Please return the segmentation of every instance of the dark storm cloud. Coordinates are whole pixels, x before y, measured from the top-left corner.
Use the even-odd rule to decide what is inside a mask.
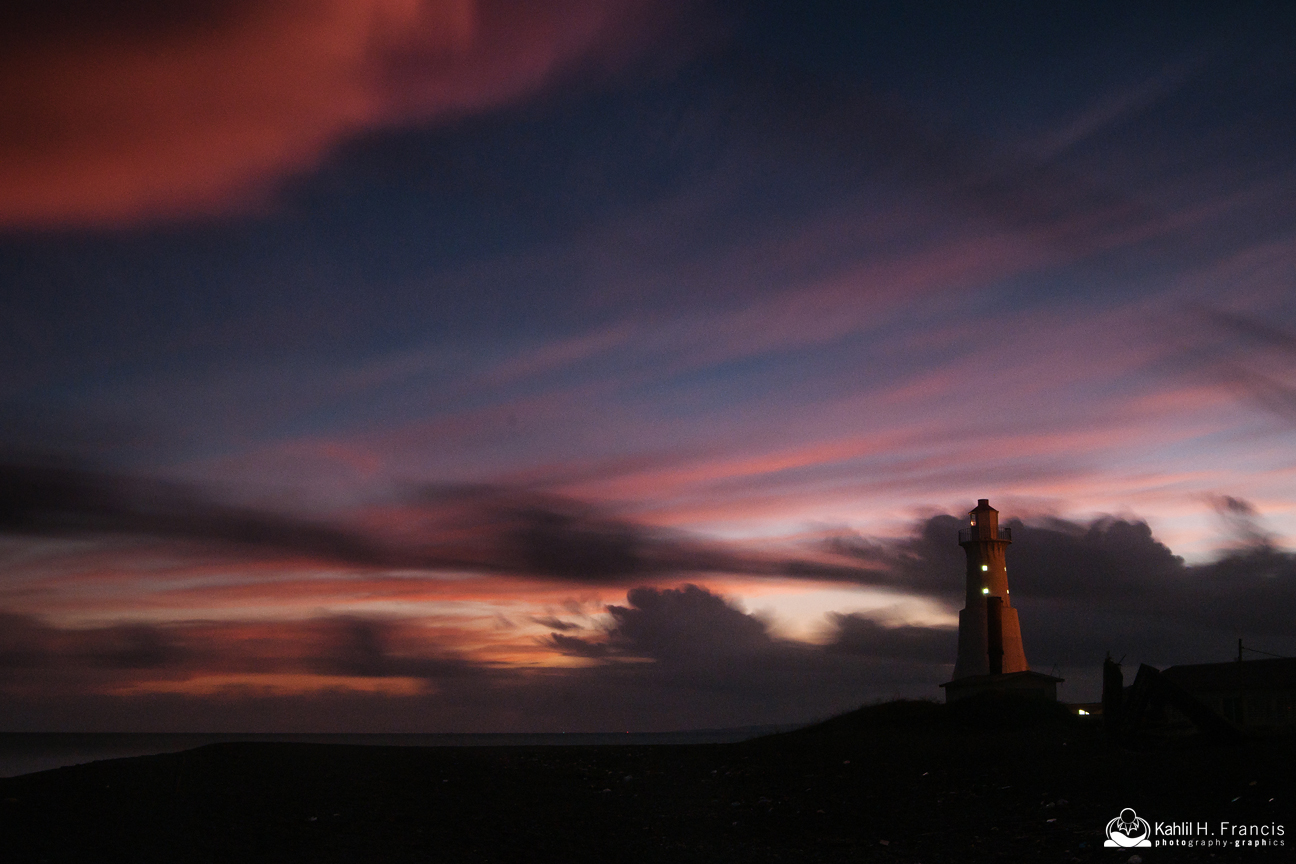
[[[410,677],[434,680],[457,676],[489,674],[489,669],[457,658],[441,656],[429,656],[428,649],[437,647],[428,645],[410,630],[407,622],[350,616],[320,619],[310,625],[320,646],[317,654],[306,661],[306,667],[317,674],[365,677]],[[417,647],[417,653],[408,654],[397,651],[396,641]]]
[[[828,644],[828,650],[907,662],[924,662],[939,666],[948,664],[957,651],[957,631],[947,628],[936,628],[907,625],[889,626],[862,615],[833,613],[829,615],[836,634]]]
[[[1087,525],[1060,520],[1047,520],[1038,525],[1026,525],[1013,520],[1014,541],[1011,550],[1011,584],[1024,583],[1018,590],[1028,597],[1081,599],[1099,603],[1103,597],[1125,601],[1175,586],[1174,580],[1185,573],[1183,561],[1155,538],[1146,522],[1120,519],[1101,519]]]
[[[627,593],[628,604],[606,607],[611,619],[604,635],[583,639],[553,633],[548,639],[550,646],[569,655],[602,661],[597,665],[572,671],[564,686],[592,686],[626,706],[644,706],[645,713],[667,710],[674,717],[710,717],[709,724],[727,717],[758,717],[763,723],[826,715],[873,699],[897,694],[934,696],[953,659],[902,655],[896,651],[896,643],[913,640],[905,627],[897,635],[883,625],[868,633],[844,615],[834,620],[836,636],[827,646],[780,639],[771,632],[769,620],[740,610],[723,596],[694,584],[677,588],[636,587]],[[936,640],[948,637],[948,631],[933,631]]]
[[[878,574],[872,584],[955,600],[962,594],[962,587],[956,580],[952,585],[951,574],[962,573],[964,558],[963,551],[949,541],[964,524],[957,516],[938,515],[918,523],[910,537],[890,542],[877,541],[855,533],[843,533],[829,538],[825,543],[829,551],[864,563]]]
[[[0,650],[7,682],[18,682],[0,714],[15,729],[74,706],[96,705],[102,718],[129,718],[146,703],[154,712],[154,727],[183,723],[204,704],[215,727],[236,724],[273,706],[280,729],[332,729],[308,711],[333,704],[353,729],[662,729],[805,720],[896,695],[937,697],[957,649],[954,629],[888,624],[861,614],[833,614],[822,645],[779,639],[765,618],[745,612],[711,589],[689,584],[680,588],[635,587],[625,603],[606,606],[607,621],[582,638],[555,631],[542,641],[550,649],[591,662],[575,668],[503,667],[450,654],[414,620],[333,617],[294,622],[172,624],[164,628],[130,625],[74,631],[15,616],[5,618]],[[1265,545],[1235,550],[1212,564],[1187,565],[1169,553],[1141,521],[1106,519],[1085,525],[1056,519],[1035,526],[1014,522],[1008,566],[1028,657],[1036,668],[1065,676],[1064,699],[1095,699],[1101,658],[1108,652],[1130,665],[1147,661],[1157,666],[1228,659],[1238,634],[1259,649],[1293,654],[1290,622],[1296,611],[1296,557]],[[237,672],[300,672],[374,680],[417,680],[425,683],[424,693],[261,695],[249,690],[183,695],[97,695],[107,682],[120,687],[160,672],[183,676]],[[963,592],[963,563],[943,554],[954,517],[938,516],[919,523],[907,541],[877,541],[868,551],[875,560],[885,548],[898,569],[888,586],[905,577],[942,600]],[[66,728],[68,714],[51,728]]]
[[[628,522],[609,518],[593,507],[564,499],[493,488],[449,492],[443,500],[461,501],[476,524],[476,532],[497,536],[505,555],[516,558],[519,567],[541,576],[580,582],[600,582],[642,577],[659,569],[653,558],[655,550],[654,538],[643,528]]]
[[[678,532],[666,531],[608,515],[596,506],[566,498],[490,488],[484,512],[506,548],[517,560],[517,567],[527,573],[578,582],[622,582],[673,573],[728,573],[834,581],[858,581],[869,574],[861,566],[802,559],[791,559],[745,550],[740,545],[709,542]]]
[[[1153,536],[1146,522],[1103,518],[1087,525],[1058,519],[1047,519],[1027,525],[1015,519],[1007,523],[1014,533],[1009,553],[1011,581],[1016,596],[1053,597],[1140,596],[1159,580],[1170,579],[1184,572],[1183,562]],[[886,576],[874,583],[955,602],[964,596],[965,554],[955,541],[964,519],[942,514],[919,522],[910,538],[884,542],[868,540],[857,535],[844,535],[828,539],[828,547],[836,552],[861,559],[885,569]]]
[[[0,528],[6,532],[74,535],[118,533],[224,545],[256,554],[295,555],[362,568],[461,569],[579,584],[631,584],[683,573],[727,573],[837,581],[930,596],[958,609],[963,592],[964,555],[954,541],[962,520],[943,514],[919,522],[908,538],[884,541],[843,534],[825,544],[831,559],[773,557],[646,526],[586,503],[532,492],[485,486],[421,492],[409,506],[426,520],[402,535],[339,527],[215,503],[192,489],[67,465],[10,464],[0,469]],[[1237,498],[1218,499],[1241,543],[1214,563],[1189,565],[1156,539],[1143,521],[1107,518],[1084,524],[1057,519],[1010,523],[1015,535],[1008,559],[1014,605],[1021,609],[1029,656],[1040,662],[1084,662],[1109,650],[1134,652],[1163,664],[1205,657],[1242,635],[1281,651],[1293,651],[1288,622],[1296,612],[1296,565],[1291,554],[1271,547],[1251,505]],[[576,653],[644,654],[668,663],[671,657],[728,656],[734,651],[783,657],[791,650],[772,641],[764,624],[698,587],[663,593],[638,587],[629,593],[630,606],[608,608],[616,624],[604,641],[552,634],[552,646]],[[876,651],[877,656],[895,656],[897,640],[912,639],[916,657],[931,657],[930,644],[914,631],[881,628],[847,615],[836,620],[838,651]],[[336,668],[386,675],[381,645],[386,633],[377,624],[358,622],[339,630]],[[94,650],[129,665],[165,655],[165,640],[154,630],[121,630],[99,634],[114,646]],[[574,629],[557,620],[553,629]]]
[[[713,681],[716,687],[747,686],[757,692],[800,672],[812,679],[835,674],[847,666],[895,663],[897,668],[936,664],[926,673],[939,675],[939,666],[952,662],[948,651],[935,650],[951,641],[949,630],[902,626],[890,627],[856,615],[831,615],[832,638],[823,646],[778,638],[770,631],[771,621],[736,608],[727,598],[703,587],[689,584],[678,588],[637,587],[627,593],[628,606],[608,605],[611,622],[602,636],[581,639],[554,633],[545,641],[564,653],[590,658],[605,658],[611,662],[652,660],[660,674],[664,670],[694,682]],[[892,683],[895,669],[881,675]],[[641,664],[628,662],[627,669]],[[767,675],[771,683],[761,684]]]
[[[95,469],[69,460],[29,460],[0,463],[0,533],[72,536],[115,534],[160,538],[181,543],[212,543],[254,554],[298,556],[360,568],[483,571],[522,577],[591,584],[615,584],[684,572],[717,572],[824,579],[858,579],[864,569],[854,565],[779,559],[646,526],[605,513],[598,506],[542,493],[486,486],[424,490],[397,505],[404,517],[418,518],[419,530],[394,537],[380,531],[333,525],[217,502],[211,495],[192,487]]]
[[[1027,657],[1037,669],[1056,668],[1082,682],[1106,653],[1159,666],[1228,659],[1238,637],[1255,647],[1296,656],[1291,620],[1296,616],[1296,555],[1270,546],[1264,536],[1250,535],[1252,542],[1231,548],[1211,563],[1187,564],[1156,538],[1145,521],[1105,518],[1086,524],[1053,518],[1030,523],[1011,520],[1013,541],[1007,559],[1013,606],[1018,607]],[[849,536],[830,541],[834,550],[888,566],[888,576],[875,584],[939,598],[954,608],[961,608],[964,591],[964,554],[953,541],[963,520],[940,514],[918,524],[910,538],[892,542],[872,542]],[[1253,518],[1253,506],[1234,498],[1224,509]],[[839,638],[848,640],[855,623],[841,620]]]
[[[836,581],[859,580],[864,568],[858,565],[781,557],[748,550],[737,544],[722,544],[646,525],[613,513],[600,506],[563,496],[498,486],[431,487],[416,494],[414,503],[428,506],[433,522],[449,536],[462,536],[463,560],[477,560],[482,567],[580,583],[621,583],[674,573],[728,573]]]
[[[615,622],[609,633],[610,644],[624,653],[651,657],[661,660],[713,662],[727,657],[759,655],[770,650],[775,644],[764,622],[729,605],[724,598],[696,585],[687,585],[678,589],[635,588],[627,593],[628,607],[609,606],[608,611]]]
[[[65,670],[69,668],[84,668],[112,670],[155,670],[181,665],[190,659],[190,653],[174,641],[166,629],[144,624],[123,624],[94,628],[65,629],[51,626],[29,616],[0,613],[0,675],[26,670]]]
[[[720,595],[691,584],[678,589],[631,589],[627,606],[608,606],[611,622],[600,638],[584,640],[555,633],[548,638],[551,648],[598,663],[576,668],[519,668],[466,659],[447,652],[412,619],[334,617],[272,622],[192,622],[167,625],[157,638],[173,647],[153,666],[125,663],[121,635],[134,627],[76,630],[9,615],[0,644],[0,723],[9,728],[108,728],[148,715],[148,729],[182,728],[203,716],[202,729],[236,728],[250,717],[272,718],[275,729],[374,731],[444,729],[517,731],[698,728],[813,719],[898,693],[920,696],[935,687],[946,670],[939,660],[901,656],[887,627],[868,633],[854,621],[843,627],[843,638],[826,647],[775,638],[765,620],[741,611]],[[373,681],[376,688],[414,679],[422,685],[361,695],[329,682],[331,692],[276,696],[252,679],[215,690],[185,691],[185,681],[257,672],[293,676],[302,673]],[[333,704],[351,707],[311,714]],[[913,639],[899,627],[901,643]]]
[[[1214,562],[1189,566],[1155,538],[1146,522],[1106,517],[1087,524],[1052,518],[1033,524],[1012,521],[1014,542],[1008,555],[1013,602],[1020,614],[1027,655],[1037,669],[1056,671],[1070,681],[1069,699],[1087,699],[1095,694],[1101,660],[1107,652],[1132,664],[1145,661],[1158,666],[1227,660],[1239,635],[1250,645],[1278,653],[1296,654],[1290,622],[1296,614],[1296,556],[1262,545],[1233,549]],[[637,588],[628,593],[629,605],[608,607],[612,622],[605,635],[581,639],[554,633],[549,644],[564,653],[611,662],[637,657],[654,661],[644,680],[711,681],[717,686],[749,687],[751,694],[798,691],[794,670],[801,670],[811,680],[831,680],[847,657],[867,693],[921,691],[935,697],[935,685],[946,679],[958,645],[954,629],[887,624],[863,614],[830,614],[831,631],[822,647],[789,642],[772,637],[767,622],[739,610],[705,588],[690,586],[678,589]],[[962,519],[941,514],[919,522],[910,537],[898,541],[839,539],[833,549],[865,557],[872,568],[870,584],[931,596],[955,609],[963,605],[965,558],[955,541]]]
[[[595,659],[602,658],[608,656],[611,650],[610,646],[606,643],[568,636],[561,633],[552,633],[543,642],[560,652],[567,655]]]
[[[0,463],[0,531],[7,533],[65,535],[124,534],[198,541],[217,541],[274,552],[299,554],[360,565],[396,566],[392,554],[354,533],[259,511],[222,505],[188,488],[174,484],[101,471],[61,459]]]
[[[55,690],[59,680],[73,680],[79,687],[103,674],[114,682],[138,680],[136,673],[161,673],[167,676],[261,672],[307,672],[320,675],[365,678],[416,678],[432,680],[468,675],[487,676],[492,670],[445,653],[443,646],[429,643],[419,629],[407,620],[337,616],[273,622],[175,622],[162,626],[131,622],[101,627],[63,627],[26,615],[4,614],[0,616],[0,671],[10,676],[34,672],[45,674]]]

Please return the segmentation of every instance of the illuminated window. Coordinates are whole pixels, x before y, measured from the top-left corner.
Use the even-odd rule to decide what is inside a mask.
[[[982,589],[982,593],[985,594],[989,594],[989,588],[987,587],[983,587]]]
[[[981,566],[981,570],[984,572],[988,572],[988,565],[984,564],[982,565]]]

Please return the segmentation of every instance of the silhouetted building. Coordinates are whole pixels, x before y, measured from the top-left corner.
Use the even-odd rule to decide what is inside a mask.
[[[998,527],[998,512],[984,499],[979,499],[977,507],[969,513],[969,527],[960,530],[958,539],[966,554],[967,566],[965,607],[959,614],[959,645],[953,680],[942,685],[948,702],[985,691],[1006,692],[1056,700],[1056,686],[1062,679],[1030,671],[1025,657],[1017,611],[1011,604],[1006,572],[1006,547],[1011,544],[1011,529]]]
[[[1296,726],[1296,659],[1282,658],[1193,665],[1174,666],[1164,670],[1161,674],[1203,702],[1235,726],[1242,729],[1280,728]]]

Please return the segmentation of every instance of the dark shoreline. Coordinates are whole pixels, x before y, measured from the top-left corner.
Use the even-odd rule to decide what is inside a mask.
[[[771,724],[755,726],[648,733],[580,732],[562,733],[188,733],[0,732],[0,778],[14,777],[36,772],[112,759],[174,753],[217,743],[309,743],[360,746],[447,747],[660,745],[679,744],[733,743],[796,729],[807,724]]]
[[[867,708],[807,729],[731,744],[632,746],[404,747],[295,743],[221,743],[179,753],[106,761],[0,780],[0,828],[10,860],[38,862],[431,861],[913,861],[1126,861],[1134,850],[1146,861],[1287,860],[1291,848],[1104,850],[1104,825],[1127,806],[1151,821],[1278,824],[1296,832],[1296,744],[1290,739],[1252,740],[1225,747],[1186,742],[1144,750],[1109,749],[1096,723],[1070,717],[958,718],[941,705],[898,703]]]

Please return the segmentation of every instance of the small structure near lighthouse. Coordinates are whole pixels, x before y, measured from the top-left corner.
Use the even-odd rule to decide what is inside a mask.
[[[958,541],[966,553],[967,564],[965,608],[959,614],[958,654],[952,681],[943,684],[947,703],[985,692],[1008,693],[1056,701],[1056,687],[1063,679],[1031,671],[1025,657],[1017,611],[1011,604],[1006,572],[1006,550],[1012,541],[1010,529],[998,527],[998,512],[989,505],[988,499],[979,499],[977,507],[969,513],[968,526],[959,531]]]

